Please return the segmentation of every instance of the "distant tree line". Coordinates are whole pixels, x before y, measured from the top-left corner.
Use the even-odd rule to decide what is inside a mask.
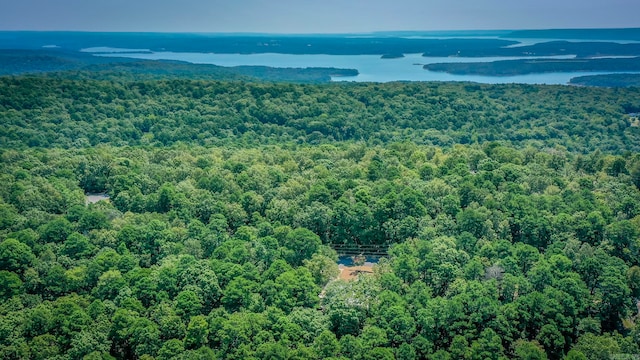
[[[418,144],[450,147],[455,144],[480,144],[493,141],[502,141],[516,146],[553,147],[560,146],[572,152],[587,153],[598,149],[609,154],[639,150],[640,130],[632,126],[628,113],[640,111],[638,88],[620,89],[570,88],[563,86],[507,85],[485,85],[465,83],[415,83],[306,85],[184,80],[153,81],[101,80],[76,80],[53,77],[0,77],[0,145],[6,147],[87,147],[101,144],[157,146],[184,143],[206,146],[255,143],[272,144],[291,141],[310,144],[331,143],[338,141],[363,141],[373,145],[395,141],[411,141]]]

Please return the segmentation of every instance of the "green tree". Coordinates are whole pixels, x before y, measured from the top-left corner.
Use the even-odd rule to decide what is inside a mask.
[[[587,360],[587,357],[581,352],[573,349],[571,350],[570,350],[564,358],[564,360]]]
[[[503,352],[504,350],[499,336],[491,329],[484,329],[477,340],[472,343],[471,348],[471,354],[470,359],[474,360],[477,359],[503,359],[504,357]]]
[[[611,358],[612,355],[621,353],[620,347],[616,340],[611,335],[602,335],[600,336],[588,333],[579,338],[572,350],[574,358],[579,358],[582,353],[588,360],[605,359]]]
[[[205,316],[201,315],[191,317],[189,323],[184,341],[184,347],[187,349],[195,349],[200,347],[206,345],[208,336],[209,327]]]
[[[183,341],[176,339],[170,339],[164,343],[158,352],[157,358],[160,360],[169,360],[177,357],[184,353],[185,348],[184,347]]]
[[[254,281],[246,279],[242,277],[236,277],[227,284],[221,302],[229,312],[233,312],[242,309],[251,309],[255,304],[256,298],[259,297],[258,291],[259,285]]]
[[[604,273],[600,279],[597,295],[602,300],[599,304],[599,313],[603,323],[603,328],[609,330],[617,328],[621,320],[626,317],[630,307],[629,300],[631,292],[626,281],[625,273],[620,273],[612,267],[608,267],[604,269]]]
[[[4,300],[20,293],[23,287],[23,283],[18,275],[12,272],[4,270],[0,270],[0,298]]]
[[[396,353],[396,359],[401,360],[413,360],[417,359],[417,355],[415,350],[411,345],[407,343],[403,343],[397,348]]]
[[[88,238],[79,233],[75,232],[68,236],[63,245],[63,253],[68,256],[77,259],[84,258],[89,256],[93,253],[94,247],[90,242]]]
[[[320,292],[312,277],[310,272],[305,267],[301,267],[295,270],[288,271],[278,276],[275,281],[275,288],[276,294],[275,301],[275,305],[289,313],[293,308],[301,306],[306,307],[315,306],[318,302],[318,295]]]
[[[291,231],[285,236],[283,244],[287,248],[286,257],[288,262],[295,266],[303,265],[302,264],[304,260],[311,259],[313,254],[316,253],[321,243],[320,238],[315,234],[309,230],[304,228],[299,228]]]
[[[126,285],[126,281],[119,270],[109,270],[102,274],[98,279],[98,283],[94,289],[94,294],[101,299],[114,299],[119,293],[122,288]]]
[[[35,257],[30,248],[26,245],[14,239],[6,239],[0,243],[0,268],[4,270],[21,273],[29,267],[35,259]]]
[[[175,315],[167,315],[159,318],[159,329],[161,333],[161,340],[176,339],[183,339],[187,330],[183,321],[179,316]]]
[[[628,284],[633,296],[637,298],[640,297],[640,267],[638,266],[631,266],[627,272],[627,284]]]
[[[315,339],[313,343],[313,347],[317,355],[321,358],[327,358],[336,356],[340,351],[340,345],[334,333],[328,330],[324,330]]]
[[[315,252],[310,260],[304,260],[304,266],[309,270],[313,277],[315,282],[317,286],[322,286],[326,285],[329,281],[335,279],[339,275],[340,271],[337,264],[335,260],[330,258],[327,256],[316,253]]]
[[[160,331],[155,323],[145,318],[138,318],[128,330],[130,337],[130,342],[134,349],[134,354],[138,357],[145,355],[152,356],[156,355],[161,346],[160,335]]]
[[[183,317],[185,319],[189,319],[194,316],[199,315],[202,309],[202,301],[198,295],[194,291],[190,290],[185,290],[180,292],[177,296],[175,300],[175,304],[176,314]]]
[[[453,338],[449,347],[449,352],[453,358],[458,359],[468,359],[470,356],[470,349],[468,345],[468,342],[464,336],[460,335],[453,336]]]
[[[43,242],[61,242],[65,240],[74,230],[73,226],[66,218],[62,217],[58,217],[44,225],[38,229],[40,234],[40,240]]]
[[[554,357],[559,357],[561,354],[565,344],[565,340],[564,337],[556,327],[555,325],[549,324],[544,324],[540,330],[536,338],[541,345],[546,349],[547,353]]]
[[[341,351],[341,355],[347,358],[352,359],[357,359],[361,357],[363,350],[363,346],[360,339],[355,337],[351,334],[347,334],[340,338],[339,343]]]
[[[279,360],[284,360],[290,358],[292,355],[290,349],[279,343],[263,343],[258,345],[257,350],[256,348],[255,356],[260,359]],[[308,358],[303,356],[302,356],[299,358]]]
[[[640,253],[640,244],[637,239],[640,235],[640,230],[634,225],[632,221],[626,220],[619,221],[609,224],[606,228],[606,238],[610,241],[614,248],[613,255],[622,259],[636,264],[638,263],[637,258]]]
[[[52,358],[60,354],[60,348],[56,337],[50,334],[44,334],[36,336],[32,339],[29,345],[31,352],[32,357],[37,360],[43,360],[47,359]]]
[[[366,352],[363,358],[365,360],[391,360],[395,359],[395,356],[391,348],[376,347],[376,348],[371,349]]]

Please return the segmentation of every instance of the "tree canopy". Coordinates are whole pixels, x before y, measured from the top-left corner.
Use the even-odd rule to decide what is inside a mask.
[[[640,293],[640,210],[638,132],[627,114],[638,108],[637,89],[616,90],[550,86],[450,84],[343,84],[321,85],[263,84],[204,81],[105,81],[17,77],[0,79],[0,178],[0,358],[121,359],[253,358],[442,359],[598,359],[639,353],[638,300]],[[385,247],[389,251],[370,274],[349,282],[337,280],[336,245]],[[86,204],[85,193],[106,193],[110,199]]]

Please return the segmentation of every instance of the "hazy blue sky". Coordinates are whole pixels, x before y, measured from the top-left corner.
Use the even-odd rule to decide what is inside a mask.
[[[396,0],[392,1],[370,0],[0,0],[0,30],[78,30],[101,31],[234,32],[281,32],[306,33],[361,32],[381,30],[436,30],[481,29],[583,28],[600,27],[640,27],[640,1],[636,0]]]

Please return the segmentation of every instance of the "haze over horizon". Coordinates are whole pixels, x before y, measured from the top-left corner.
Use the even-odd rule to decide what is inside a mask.
[[[330,0],[315,2],[307,0],[280,0],[276,2],[261,0],[185,0],[181,1],[153,0],[115,0],[108,2],[89,2],[85,0],[59,0],[54,2],[46,0],[0,0],[0,30],[121,31],[152,32],[247,32],[270,33],[348,33],[401,30],[406,31],[534,29],[569,28],[627,28],[640,27],[637,15],[640,11],[640,2],[628,0],[589,1],[563,0],[527,0],[516,2],[506,2],[498,0],[434,0],[428,3],[417,0],[378,1]]]

